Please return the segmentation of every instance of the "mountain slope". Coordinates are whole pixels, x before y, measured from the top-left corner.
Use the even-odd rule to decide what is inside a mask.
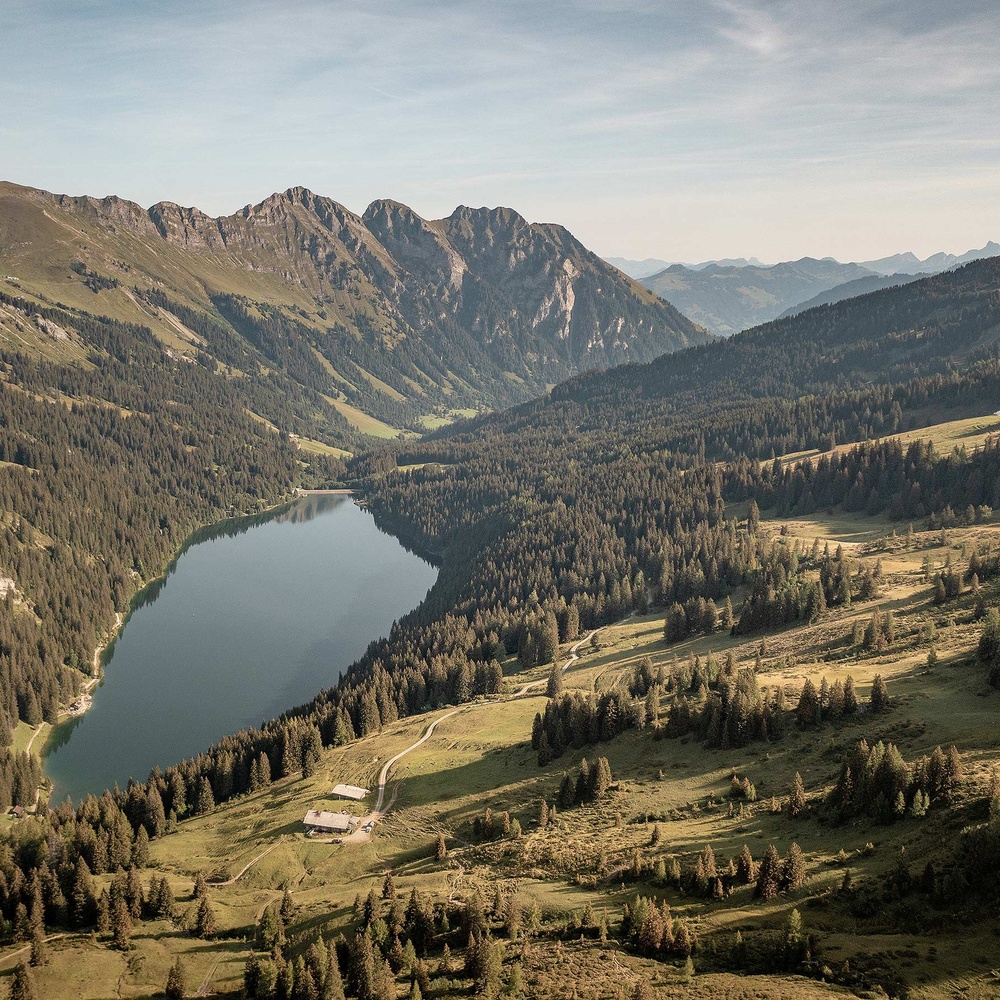
[[[63,303],[71,309],[147,326],[177,355],[215,364],[221,373],[251,375],[272,370],[327,398],[344,413],[355,407],[394,426],[420,429],[422,416],[458,407],[489,408],[524,400],[576,371],[654,356],[708,339],[706,334],[654,295],[589,252],[561,226],[530,224],[510,209],[459,209],[447,220],[428,222],[397,202],[375,201],[362,216],[302,188],[293,188],[219,219],[164,201],[146,209],[119,198],[66,197],[4,183],[0,187],[0,271],[9,291],[41,304]],[[0,319],[0,333],[14,346],[59,358],[64,346],[15,318]]]
[[[842,264],[831,259],[804,258],[798,261],[779,263],[769,267],[712,265],[696,270],[679,264],[642,279],[643,283],[682,312],[716,334],[729,335],[775,318],[788,308],[836,285],[868,275],[870,271],[856,264]]]
[[[656,361],[646,365],[622,367],[607,373],[575,378],[553,390],[553,397],[594,400],[656,398],[675,408],[743,397],[783,397],[850,388],[869,382],[885,384],[916,376],[941,374],[993,352],[1000,337],[1000,258],[988,258],[951,271],[759,326],[728,339],[678,354],[666,364]]]
[[[833,287],[787,309],[777,319],[783,319],[822,305],[830,305],[844,300],[917,280],[920,275],[899,273],[890,275],[872,275],[855,279]]]

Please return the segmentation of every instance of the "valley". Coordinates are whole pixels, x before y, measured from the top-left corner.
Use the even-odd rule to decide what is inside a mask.
[[[74,332],[81,357],[5,353],[0,392],[0,567],[11,566],[0,651],[9,750],[0,755],[0,794],[28,815],[5,815],[0,853],[0,969],[54,997],[154,996],[182,972],[190,994],[293,1000],[459,996],[656,997],[688,992],[772,998],[838,992],[934,997],[993,988],[990,915],[997,895],[996,744],[1000,483],[998,262],[988,259],[646,360],[580,372],[507,409],[499,398],[453,396],[411,431],[389,411],[356,406],[342,382],[401,390],[370,359],[348,378],[315,343],[290,335],[285,310],[227,292],[212,299],[217,316],[158,305],[215,346],[216,356],[185,361],[147,326],[7,295],[11,315]],[[333,621],[335,606],[382,603],[345,568],[347,598],[254,586],[261,568],[229,561],[223,571],[250,583],[235,636],[205,640],[242,660],[240,641],[262,652],[276,689],[242,678],[265,702],[164,756],[117,791],[35,804],[38,729],[80,694],[94,651],[146,580],[159,576],[199,525],[250,514],[232,530],[255,541],[329,503],[439,558],[438,571],[383,618],[348,668],[324,642],[303,685],[287,687],[294,668],[256,632],[285,598]],[[343,811],[330,790],[342,782],[371,789],[371,799],[346,806],[364,826],[348,836],[307,836],[302,819],[310,810]],[[170,652],[176,622],[150,641],[169,655],[156,671],[175,684],[171,655],[199,673],[202,651]],[[209,546],[193,546],[178,561],[154,610],[183,593],[182,570]],[[448,239],[495,254],[492,244],[460,215]],[[387,242],[406,213],[386,207],[368,216]],[[198,699],[224,698],[235,669],[230,657],[218,685]],[[186,709],[177,701],[157,719],[180,731]],[[197,618],[210,599],[195,587],[182,609]],[[321,491],[351,489],[367,513]],[[309,535],[308,555],[324,564],[320,543]],[[503,212],[488,225],[523,227]],[[272,508],[315,488],[297,507]]]

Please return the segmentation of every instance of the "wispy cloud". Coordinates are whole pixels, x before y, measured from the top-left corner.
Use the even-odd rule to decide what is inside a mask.
[[[921,0],[717,0],[700,4],[670,0],[364,0],[186,0],[160,5],[125,0],[14,2],[7,7],[0,43],[0,100],[5,108],[1,170],[13,179],[69,191],[119,192],[146,203],[166,197],[220,213],[299,181],[360,209],[376,195],[409,199],[422,215],[445,215],[456,202],[512,203],[528,215],[560,219],[604,251],[687,258],[748,252],[771,257],[834,251],[836,240],[854,239],[860,257],[922,239],[921,249],[964,238],[980,242],[1000,231],[1000,197],[974,203],[997,160],[995,110],[1000,104],[1000,9],[972,0],[942,6]],[[948,203],[931,207],[919,192],[932,190]],[[886,219],[887,204],[895,205],[895,230]],[[895,185],[900,197],[885,199],[884,185]]]

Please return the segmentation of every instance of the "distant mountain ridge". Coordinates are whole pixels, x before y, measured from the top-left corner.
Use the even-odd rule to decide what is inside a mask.
[[[220,219],[164,200],[147,209],[119,197],[71,197],[0,182],[0,287],[39,303],[63,303],[70,308],[147,326],[179,357],[209,359],[229,373],[275,371],[308,387],[360,428],[359,410],[394,428],[420,429],[422,419],[459,408],[492,408],[522,401],[576,372],[654,356],[709,339],[707,334],[661,299],[593,254],[560,225],[530,223],[510,208],[458,208],[446,219],[426,220],[398,201],[375,200],[362,215],[302,187],[292,187]],[[30,334],[41,352],[57,357],[61,348],[8,310],[0,313],[0,337],[17,346]]]
[[[810,393],[822,398],[834,392],[849,392],[863,385],[896,383],[919,376],[941,376],[995,355],[1000,338],[1000,257],[978,260],[951,270],[757,326],[729,338],[642,365],[621,366],[611,371],[578,376],[552,390],[552,399],[591,403],[621,416],[626,410],[640,413],[652,401],[682,415],[724,406],[736,398],[794,397]]]
[[[637,279],[710,331],[724,336],[818,305],[839,301],[847,297],[900,283],[894,281],[852,285],[869,275],[891,278],[901,275],[919,276],[938,273],[981,259],[1000,255],[1000,243],[988,242],[985,246],[959,255],[938,252],[923,260],[908,252],[868,261],[842,263],[829,256],[821,259],[808,258],[765,265],[755,258],[735,258],[692,265],[665,262],[650,258],[640,261],[612,257],[607,260]],[[663,266],[653,270],[655,263]]]
[[[679,264],[692,270],[702,270],[712,265],[741,267],[750,266],[768,266],[755,257],[729,258],[705,261],[698,263],[676,262],[670,262],[652,258],[647,258],[640,261],[617,257],[606,257],[605,260],[635,279],[640,280],[674,265]]]
[[[918,280],[926,275],[896,273],[891,275],[882,275],[874,274],[854,279],[820,293],[812,298],[787,309],[777,318],[783,319],[823,305],[831,305],[844,300],[888,288],[894,287]]]
[[[902,272],[921,274],[938,273],[977,260],[1000,255],[1000,243],[991,241],[979,249],[972,249],[963,254],[957,255],[940,252],[934,254],[922,260],[910,252],[893,255],[875,260],[864,261],[860,264],[875,272],[887,275]]]
[[[697,271],[678,264],[643,279],[643,283],[690,318],[714,333],[727,336],[775,318],[788,308],[834,286],[872,273],[856,264],[841,264],[831,259],[804,258],[798,261],[781,263],[767,267],[710,265]]]

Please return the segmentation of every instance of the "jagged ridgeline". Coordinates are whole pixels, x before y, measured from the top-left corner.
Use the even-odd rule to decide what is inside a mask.
[[[354,449],[354,430],[394,437],[400,430],[421,431],[434,419],[460,411],[498,408],[529,399],[576,372],[655,356],[708,340],[709,336],[652,293],[598,258],[559,225],[530,224],[510,209],[458,209],[446,219],[428,222],[400,203],[378,200],[359,216],[331,200],[296,187],[228,217],[212,218],[197,210],[162,202],[147,210],[120,198],[73,198],[0,183],[0,246],[6,290],[42,305],[62,304],[71,312],[96,313],[149,328],[175,356],[198,361],[220,375],[270,379],[286,391],[306,392],[326,426],[316,428],[320,440]],[[41,352],[54,359],[70,359],[81,352],[72,325],[61,330],[37,324],[9,303],[0,313],[0,335],[15,349]],[[288,431],[272,409],[258,414]]]

